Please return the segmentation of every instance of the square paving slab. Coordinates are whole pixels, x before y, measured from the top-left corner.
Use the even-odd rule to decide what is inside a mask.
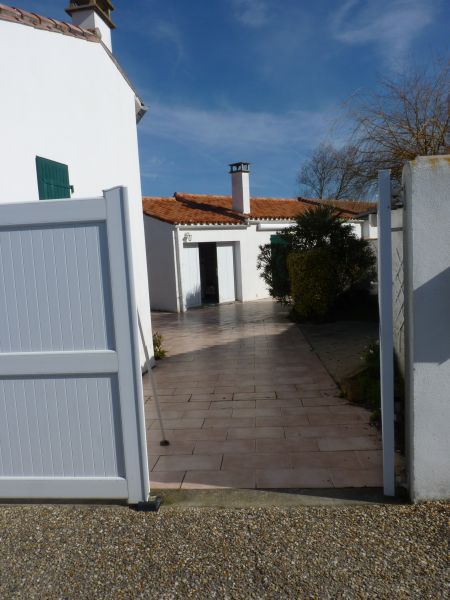
[[[159,446],[161,437],[155,405],[148,376],[144,376],[144,388],[151,487],[155,489],[209,489],[226,488],[241,489],[382,487],[381,444],[378,433],[369,423],[370,411],[349,404],[339,396],[339,390],[297,325],[288,320],[287,311],[272,301],[259,301],[193,309],[184,314],[152,313],[153,329],[162,334],[167,357],[158,362],[154,370],[169,446]]]

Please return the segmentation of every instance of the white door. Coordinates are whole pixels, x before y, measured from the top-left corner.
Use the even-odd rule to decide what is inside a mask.
[[[234,243],[217,243],[217,263],[218,275],[219,297],[219,303],[233,301],[236,299],[235,290],[234,253]]]
[[[201,285],[200,274],[199,253],[198,244],[184,244],[182,251],[182,280],[184,301],[186,308],[198,306],[202,305],[201,294]]]

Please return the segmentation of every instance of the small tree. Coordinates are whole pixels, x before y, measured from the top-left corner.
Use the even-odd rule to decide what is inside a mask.
[[[257,269],[261,271],[260,275],[264,280],[269,291],[270,296],[282,303],[288,303],[290,295],[290,284],[287,266],[287,260],[290,250],[288,241],[280,235],[271,237],[278,237],[277,241],[259,247],[260,252],[257,261]]]
[[[278,300],[286,300],[289,296],[300,316],[324,318],[341,295],[357,288],[365,289],[375,277],[375,258],[367,241],[356,237],[350,224],[344,221],[334,207],[323,205],[309,209],[297,217],[296,225],[280,233],[278,237],[284,241],[284,260],[275,265],[273,258],[274,248],[270,245],[262,246],[258,259],[258,267],[262,272],[262,277],[268,282],[271,295]],[[274,284],[278,279],[289,283],[279,288]],[[274,266],[280,271],[274,278]]]
[[[288,258],[288,267],[295,313],[303,318],[314,319],[322,319],[330,312],[337,298],[339,286],[336,276],[333,257],[329,248],[320,247],[302,252],[292,252]]]
[[[400,180],[404,163],[419,156],[450,154],[450,61],[442,61],[434,64],[427,70],[418,69],[394,79],[384,79],[379,88],[363,96],[356,96],[351,113],[355,123],[354,141],[358,149],[358,169],[363,179],[369,184],[375,182],[379,169],[391,169],[393,178]]]
[[[393,179],[400,181],[404,163],[419,156],[450,154],[450,61],[437,61],[426,70],[417,69],[397,77],[383,79],[378,87],[366,93],[356,94],[351,101],[348,116],[353,125],[352,139],[340,149],[330,144],[321,144],[313,152],[310,158],[301,166],[298,179],[302,193],[326,199],[341,199],[356,198],[372,193],[375,189],[378,173],[382,169],[391,169]]]

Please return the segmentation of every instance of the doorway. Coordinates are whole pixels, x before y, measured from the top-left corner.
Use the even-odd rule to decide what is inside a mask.
[[[198,245],[199,251],[200,273],[202,304],[213,304],[219,302],[219,288],[218,281],[217,258],[217,250],[216,243],[212,242],[212,243],[205,242]]]

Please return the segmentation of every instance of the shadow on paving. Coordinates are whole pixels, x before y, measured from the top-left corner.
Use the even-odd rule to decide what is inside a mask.
[[[161,497],[163,510],[168,507],[191,508],[221,508],[278,507],[282,508],[308,506],[326,506],[333,507],[337,506],[354,505],[410,504],[405,490],[399,489],[396,498],[384,496],[382,488],[333,488],[331,489],[300,489],[232,490],[228,489],[218,490],[153,490],[153,492]]]
[[[148,381],[144,380],[152,489],[324,489],[378,487],[382,485],[380,443],[377,432],[369,424],[369,412],[340,398],[338,388],[296,325],[287,320],[285,312],[273,302],[251,302],[190,311],[184,315],[154,314],[154,329],[162,333],[169,356],[154,369],[169,446],[160,446],[159,424]]]
[[[379,326],[377,322],[367,321],[340,321],[338,322],[314,324],[306,323],[299,323],[298,326],[333,378],[338,382],[360,370],[363,366],[362,356],[367,349],[368,345],[379,338]]]

